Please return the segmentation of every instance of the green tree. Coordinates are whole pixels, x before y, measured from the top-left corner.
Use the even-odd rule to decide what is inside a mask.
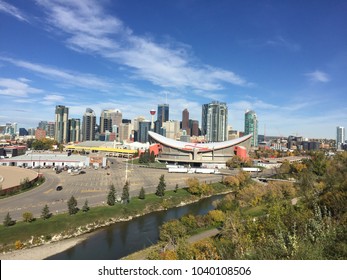
[[[153,150],[150,154],[149,161],[152,163],[156,162],[155,161],[155,155]]]
[[[141,199],[145,199],[145,189],[142,187],[139,194],[138,198]]]
[[[115,205],[116,197],[116,191],[114,186],[113,183],[110,187],[109,192],[107,198],[107,204],[111,206]]]
[[[164,175],[161,175],[159,179],[159,183],[157,187],[156,194],[156,195],[161,197],[164,196],[165,192],[166,186]]]
[[[90,209],[88,205],[88,200],[86,199],[84,204],[82,208],[83,213],[84,212],[88,212]]]
[[[25,222],[29,222],[29,223],[33,221],[34,219],[33,214],[30,212],[24,212],[22,215],[24,223]]]
[[[73,197],[75,196],[71,196],[71,198],[69,199],[67,203],[68,207],[68,211],[70,215],[76,214],[78,211],[77,204],[77,200]]]
[[[5,217],[3,223],[4,226],[6,227],[11,226],[15,224],[15,221],[13,220],[12,219],[9,213],[10,212],[8,212]]]
[[[52,212],[51,214],[48,206],[47,203],[42,210],[41,213],[41,218],[45,220],[45,219],[49,219],[52,215]]]
[[[125,185],[124,185],[121,198],[123,203],[129,203],[130,201],[129,187],[129,183],[130,182],[126,181]]]

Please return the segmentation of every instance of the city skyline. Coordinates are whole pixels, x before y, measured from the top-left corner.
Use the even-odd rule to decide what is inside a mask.
[[[344,1],[318,1],[311,3],[264,1],[217,1],[176,1],[172,2],[147,1],[145,6],[141,1],[45,1],[10,1],[0,0],[1,37],[7,39],[0,42],[0,97],[4,105],[0,114],[0,123],[15,122],[21,127],[36,127],[40,121],[54,121],[54,107],[60,103],[70,108],[69,114],[71,118],[81,118],[87,108],[92,108],[98,117],[103,109],[118,108],[126,118],[132,119],[142,115],[150,120],[149,110],[160,104],[170,104],[170,119],[180,120],[183,109],[188,108],[191,119],[201,120],[201,105],[217,100],[227,103],[229,109],[228,122],[234,129],[242,131],[244,126],[244,113],[247,109],[256,111],[259,121],[259,134],[263,134],[266,126],[266,135],[300,135],[313,138],[335,138],[337,126],[347,127],[346,92],[347,53],[344,47],[347,42],[347,32],[342,27],[347,25],[347,20],[344,15],[347,5]]]

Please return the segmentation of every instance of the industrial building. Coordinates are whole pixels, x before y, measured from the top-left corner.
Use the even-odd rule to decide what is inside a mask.
[[[75,155],[71,155],[67,153],[47,153],[44,152],[40,153],[27,153],[27,154],[10,158],[6,158],[0,159],[0,166],[14,166],[26,168],[40,168],[67,167],[83,167],[96,166],[100,167],[102,166],[106,166],[106,157],[101,156],[97,155],[87,156]]]

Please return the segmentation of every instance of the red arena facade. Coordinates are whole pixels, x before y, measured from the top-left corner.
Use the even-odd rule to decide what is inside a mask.
[[[161,148],[158,157],[159,161],[170,163],[187,164],[194,166],[223,166],[231,158],[236,155],[243,157],[245,156],[244,152],[250,148],[250,140],[252,135],[247,135],[240,138],[222,142],[204,143],[191,143],[173,140],[158,134],[154,132],[150,131],[149,134],[153,142],[160,144]]]

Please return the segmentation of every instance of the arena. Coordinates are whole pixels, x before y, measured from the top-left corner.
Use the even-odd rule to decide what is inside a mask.
[[[250,148],[250,139],[252,135],[247,135],[237,139],[222,142],[208,143],[191,143],[173,140],[153,132],[148,132],[153,141],[160,144],[161,148],[159,152],[158,159],[160,161],[169,163],[188,164],[192,166],[213,167],[223,167],[228,160],[239,153],[243,153],[241,157],[245,157],[248,149]]]

